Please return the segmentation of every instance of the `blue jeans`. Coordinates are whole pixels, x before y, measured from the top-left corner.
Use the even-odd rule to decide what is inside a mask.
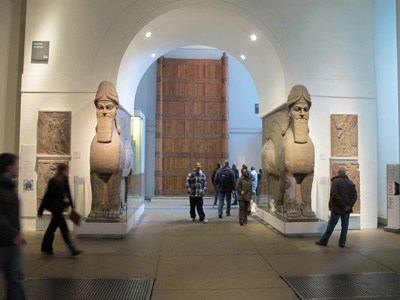
[[[339,218],[341,219],[341,227],[342,225],[341,234],[339,240],[339,244],[344,246],[346,242],[349,223],[349,218],[350,214],[347,213],[340,215],[332,213],[331,212],[331,216],[326,231],[323,235],[320,241],[326,244],[327,244],[332,233],[335,227],[338,222]]]
[[[7,247],[0,247],[0,269],[4,270],[7,286],[7,300],[25,300],[25,295],[22,282],[23,282],[24,276],[22,269],[21,258],[21,248],[18,246],[11,246]]]
[[[218,212],[218,214],[222,215],[223,214],[224,200],[226,196],[226,201],[227,205],[226,214],[229,215],[230,215],[231,201],[231,197],[232,193],[231,192],[225,193],[220,191],[219,194]]]

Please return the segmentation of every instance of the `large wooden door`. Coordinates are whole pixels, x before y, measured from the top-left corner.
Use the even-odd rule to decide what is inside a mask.
[[[162,57],[158,60],[157,79],[157,111],[156,120],[155,195],[187,195],[185,186],[187,174],[194,168],[195,162],[200,162],[203,166],[202,170],[206,174],[208,183],[208,194],[213,194],[214,190],[211,181],[211,175],[216,166],[216,162],[222,162],[229,157],[228,146],[229,137],[228,126],[228,59],[225,53],[220,60],[166,59]]]

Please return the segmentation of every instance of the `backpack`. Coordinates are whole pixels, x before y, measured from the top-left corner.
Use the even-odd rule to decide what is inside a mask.
[[[219,185],[222,190],[226,190],[229,186],[230,182],[230,174],[229,170],[226,169],[224,170],[221,169],[220,171],[219,178]]]

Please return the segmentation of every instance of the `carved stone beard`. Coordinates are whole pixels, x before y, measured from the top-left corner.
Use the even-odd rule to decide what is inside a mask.
[[[98,118],[97,127],[97,141],[101,143],[109,143],[112,141],[113,125],[114,119],[110,117],[104,116]]]
[[[308,142],[309,131],[308,128],[308,120],[299,118],[300,119],[295,119],[293,123],[293,129],[294,139],[295,143],[298,143],[303,144]]]

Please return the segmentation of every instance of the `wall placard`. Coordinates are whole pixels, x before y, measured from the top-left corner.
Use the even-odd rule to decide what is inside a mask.
[[[40,63],[47,64],[49,59],[49,41],[33,41],[32,44],[32,50],[31,63]]]

